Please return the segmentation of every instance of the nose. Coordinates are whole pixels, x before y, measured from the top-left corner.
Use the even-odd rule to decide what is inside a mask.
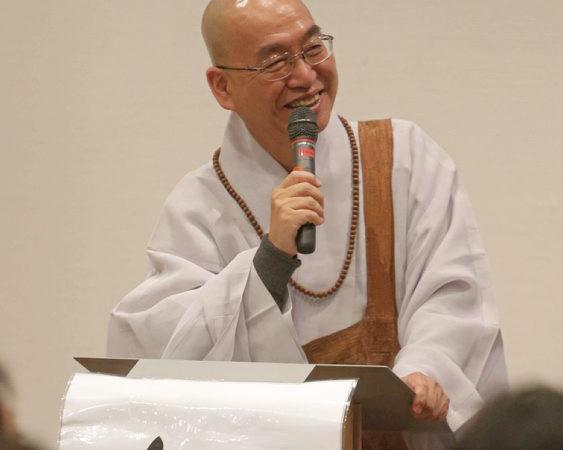
[[[287,86],[290,88],[309,88],[313,84],[317,77],[317,73],[315,67],[306,62],[303,56],[304,55],[300,55],[294,59],[294,63],[292,71],[290,75],[287,80]]]

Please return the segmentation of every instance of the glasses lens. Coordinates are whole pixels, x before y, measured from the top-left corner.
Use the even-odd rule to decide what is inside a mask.
[[[270,81],[274,81],[285,78],[289,74],[291,70],[291,63],[289,55],[283,55],[265,63],[262,69],[262,75],[265,80]]]
[[[328,38],[320,38],[313,42],[308,45],[303,49],[303,53],[306,61],[311,65],[319,64],[323,62],[331,56],[332,52],[332,39]]]
[[[303,57],[308,64],[312,66],[322,63],[332,55],[333,45],[333,37],[326,35],[322,35],[312,41],[303,48],[302,53]],[[302,55],[290,56],[288,53],[266,62],[262,67],[261,76],[266,81],[277,81],[288,77],[293,69],[294,59]]]

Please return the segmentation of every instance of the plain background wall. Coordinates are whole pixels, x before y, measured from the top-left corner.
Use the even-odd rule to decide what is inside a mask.
[[[73,355],[104,356],[108,313],[117,301],[143,278],[147,267],[143,249],[167,194],[184,173],[208,161],[220,142],[227,115],[217,107],[207,88],[204,73],[209,62],[198,31],[205,0],[0,0],[0,200],[2,207],[0,233],[0,360],[9,367],[19,389],[16,403],[21,427],[41,442],[55,448],[61,398],[68,378],[76,367]],[[563,1],[496,0],[362,1],[312,0],[308,3],[325,31],[334,34],[341,81],[336,110],[351,119],[398,117],[415,120],[446,148],[457,163],[472,201],[490,258],[505,339],[510,375],[514,385],[537,380],[563,387],[561,265],[563,206],[561,125],[563,121]]]

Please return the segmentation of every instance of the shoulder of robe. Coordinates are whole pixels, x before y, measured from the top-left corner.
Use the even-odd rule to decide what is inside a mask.
[[[184,176],[168,196],[162,208],[159,219],[150,241],[151,246],[163,235],[170,235],[175,242],[179,239],[186,240],[188,235],[199,236],[200,241],[214,241],[216,231],[221,230],[222,226],[232,221],[232,209],[224,206],[230,202],[236,206],[218,179],[210,162]]]
[[[218,179],[210,162],[197,169],[186,174],[177,184],[168,196],[164,204],[164,211],[175,215],[186,216],[196,212],[198,217],[204,218],[206,215],[200,213],[205,212],[210,213],[206,216],[212,216],[215,209],[223,209],[220,204],[225,201],[226,191]]]
[[[394,170],[423,170],[431,172],[456,172],[456,168],[455,164],[451,158],[441,146],[435,141],[418,125],[410,120],[398,119],[392,119],[394,146]]]
[[[214,270],[222,265],[220,254],[216,240],[227,230],[232,229],[232,222],[228,208],[223,207],[230,198],[214,172],[211,163],[209,163],[185,175],[178,183],[166,199],[159,218],[147,245],[147,250],[170,253]]]

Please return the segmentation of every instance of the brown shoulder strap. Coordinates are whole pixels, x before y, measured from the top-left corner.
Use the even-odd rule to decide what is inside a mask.
[[[382,364],[391,366],[399,349],[397,327],[397,316],[395,300],[394,261],[394,233],[392,192],[391,188],[392,176],[393,152],[392,126],[390,120],[359,122],[359,132],[362,168],[362,181],[364,202],[367,272],[367,305],[365,317],[359,322],[347,328],[317,339],[302,346],[310,363],[347,364]]]
[[[366,313],[366,317],[392,317],[396,323],[396,314],[394,264],[394,233],[392,187],[393,149],[393,136],[391,119],[361,122],[358,124],[361,154],[363,197],[364,207],[366,244],[368,304]]]

